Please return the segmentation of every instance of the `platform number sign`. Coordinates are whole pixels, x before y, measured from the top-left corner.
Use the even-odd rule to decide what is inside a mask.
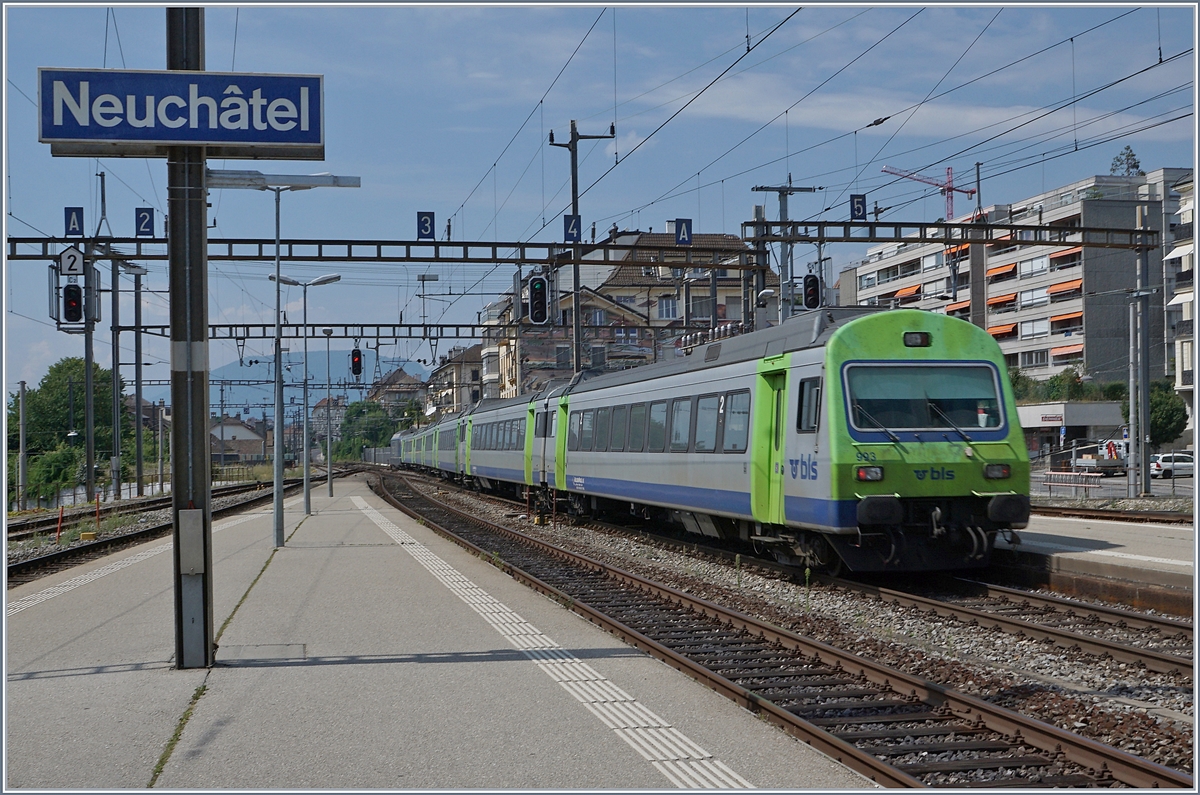
[[[135,237],[154,237],[154,208],[135,208]]]
[[[435,214],[432,212],[418,212],[417,217],[417,240],[435,240]]]
[[[83,207],[65,207],[65,237],[84,237],[84,232]]]
[[[59,272],[61,276],[84,276],[84,257],[81,251],[74,246],[70,246],[59,254]]]
[[[867,203],[865,194],[850,194],[850,221],[861,221],[865,222],[867,219]]]
[[[677,246],[692,245],[692,219],[687,219],[681,218],[675,220],[675,241]]]
[[[578,215],[572,215],[568,214],[563,216],[564,224],[564,241],[577,243],[581,242],[582,237],[581,230],[581,217]]]

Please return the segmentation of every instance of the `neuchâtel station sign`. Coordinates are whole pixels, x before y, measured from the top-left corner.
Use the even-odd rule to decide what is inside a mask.
[[[207,157],[254,159],[324,159],[323,77],[318,75],[285,75],[183,71],[145,71],[39,68],[39,141],[51,145],[52,155],[164,157],[169,146],[207,146]]]

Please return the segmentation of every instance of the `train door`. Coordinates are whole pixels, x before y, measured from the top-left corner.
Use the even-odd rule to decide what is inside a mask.
[[[537,481],[534,480],[534,449],[541,440],[537,439],[536,428],[536,413],[537,405],[535,401],[527,404],[525,421],[522,425],[524,432],[523,437],[520,442],[523,451],[524,471],[524,481],[526,485],[536,485]]]
[[[787,355],[765,359],[760,363],[756,387],[751,464],[751,490],[752,512],[756,520],[765,524],[784,524],[784,481],[786,466],[785,446],[787,425],[786,416]]]

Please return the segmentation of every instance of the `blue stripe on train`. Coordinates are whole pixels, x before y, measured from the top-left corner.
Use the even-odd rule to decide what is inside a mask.
[[[500,467],[491,467],[472,464],[472,475],[519,483],[525,483],[524,471]]]
[[[785,517],[787,522],[826,528],[857,528],[857,500],[837,500],[790,496],[785,496]]]
[[[750,515],[750,497],[748,492],[741,492],[685,486],[646,483],[622,480],[574,475],[568,472],[566,476],[566,489],[575,491],[618,499],[655,504],[675,505],[702,512],[716,512],[746,516]]]

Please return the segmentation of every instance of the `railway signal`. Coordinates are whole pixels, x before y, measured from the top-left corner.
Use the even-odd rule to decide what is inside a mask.
[[[803,279],[802,290],[803,304],[806,309],[816,309],[820,307],[821,303],[821,291],[820,278],[814,274],[806,274]]]
[[[353,375],[358,376],[362,374],[362,351],[358,348],[353,348],[351,354],[351,371]]]
[[[545,276],[532,276],[529,280],[529,322],[540,325],[547,323],[549,319],[549,309],[548,302],[549,298],[548,281]]]
[[[78,323],[83,321],[83,300],[82,289],[79,284],[68,284],[63,287],[62,293],[63,309],[63,321],[69,323]]]

